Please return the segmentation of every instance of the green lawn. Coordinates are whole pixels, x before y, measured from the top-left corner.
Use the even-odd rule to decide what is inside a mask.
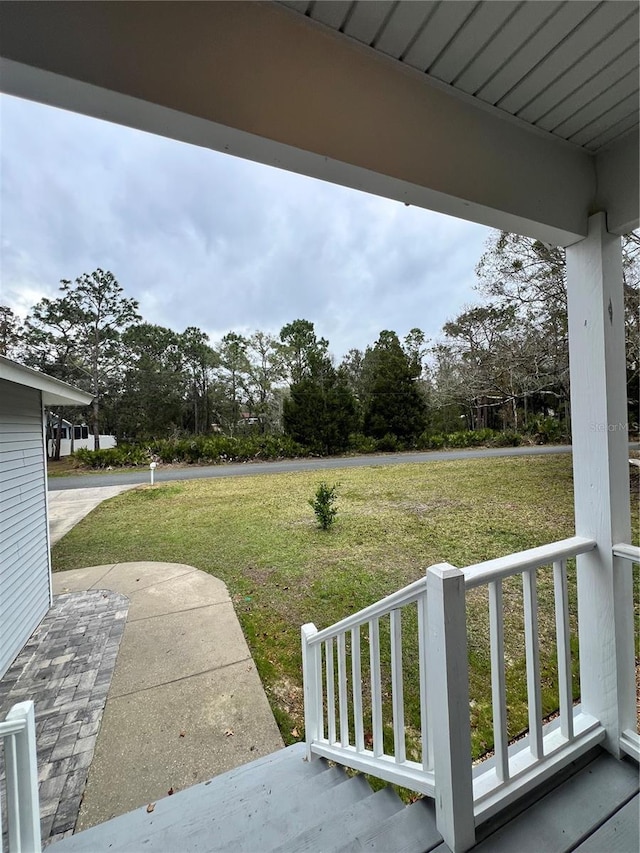
[[[155,560],[190,564],[225,580],[285,740],[291,742],[293,729],[303,732],[300,649],[300,625],[309,621],[322,628],[420,577],[429,565],[445,561],[460,567],[573,535],[571,459],[567,454],[549,456],[436,462],[388,467],[348,468],[327,472],[328,483],[339,483],[338,520],[329,532],[318,530],[308,501],[323,475],[313,472],[194,481],[138,488],[103,504],[53,547],[54,571],[115,562]],[[469,641],[475,754],[492,746],[486,599],[482,589],[468,595]],[[526,694],[520,585],[515,582],[505,585],[509,726],[512,735],[526,726]],[[544,705],[547,712],[557,707],[552,585],[543,570],[539,578],[540,622]],[[408,612],[404,626],[405,691],[407,706],[407,747],[410,755],[416,753],[419,728],[415,618]],[[383,625],[383,657],[389,658]],[[385,665],[385,691],[388,695],[388,673]],[[634,492],[634,514],[637,520],[637,497]],[[574,578],[570,586],[575,600]]]

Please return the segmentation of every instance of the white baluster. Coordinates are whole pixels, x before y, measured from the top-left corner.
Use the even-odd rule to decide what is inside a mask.
[[[347,691],[346,668],[346,637],[344,631],[338,635],[337,641],[338,655],[338,696],[340,727],[340,742],[343,747],[349,745],[348,716]]]
[[[532,755],[537,759],[541,759],[543,755],[542,720],[538,627],[538,609],[536,579],[536,572],[534,568],[523,573],[523,599],[524,603],[526,664],[529,725],[529,744]]]
[[[498,779],[503,782],[509,780],[508,743],[506,709],[506,696],[504,650],[504,624],[502,582],[498,580],[489,584],[490,647],[491,651],[491,674],[494,742],[496,774]]]
[[[369,621],[370,659],[371,685],[373,750],[374,756],[380,756],[384,753],[382,719],[382,705],[380,659],[379,621],[377,617]]]
[[[573,739],[574,732],[573,721],[573,702],[570,633],[566,561],[558,561],[553,563],[555,610],[558,668],[558,678],[560,713],[560,724],[562,735],[569,740]]]
[[[355,746],[357,751],[364,751],[364,734],[362,704],[361,650],[360,639],[360,628],[356,627],[351,630],[352,681],[355,736]]]
[[[406,759],[406,749],[404,723],[403,670],[402,661],[402,644],[401,609],[391,610],[390,618],[391,640],[391,662],[394,745],[395,759],[396,763],[403,763]]]

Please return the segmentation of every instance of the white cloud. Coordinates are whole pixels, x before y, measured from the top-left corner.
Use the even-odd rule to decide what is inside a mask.
[[[474,270],[489,232],[486,228],[294,174],[6,96],[2,100],[2,299],[23,314],[42,295],[54,296],[61,278],[73,278],[98,267],[112,270],[129,295],[139,300],[144,319],[180,330],[189,325],[199,326],[216,338],[230,330],[278,332],[283,325],[300,316],[313,321],[338,358],[351,347],[365,348],[386,327],[403,334],[417,325],[433,338],[446,320],[473,298]]]

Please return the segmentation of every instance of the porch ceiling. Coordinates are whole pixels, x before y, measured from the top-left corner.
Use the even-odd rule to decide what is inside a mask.
[[[606,209],[609,230],[619,234],[638,225],[638,3],[625,0],[601,2],[530,0],[523,2],[380,2],[275,3],[271,2],[158,2],[130,3],[4,2],[0,4],[1,87],[4,91],[507,230],[567,246],[585,236],[589,214]]]
[[[639,5],[633,0],[590,0],[522,2],[482,0],[392,2],[388,0],[370,0],[314,2],[307,0],[282,0],[283,4],[317,22],[425,74],[433,82],[444,84],[455,94],[467,96],[594,153],[615,142],[638,125]]]

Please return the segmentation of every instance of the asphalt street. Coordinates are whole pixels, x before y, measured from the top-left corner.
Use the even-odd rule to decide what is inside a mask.
[[[155,471],[155,483],[172,481],[235,476],[248,476],[260,474],[274,474],[303,471],[326,470],[354,467],[381,466],[415,463],[425,463],[448,460],[537,455],[571,452],[571,446],[557,446],[544,445],[529,447],[481,448],[441,451],[411,452],[390,454],[286,460],[267,462],[220,464],[213,466],[193,466],[179,467],[159,465]],[[141,468],[134,471],[115,471],[64,477],[53,477],[48,480],[49,491],[144,484],[150,481],[149,468]],[[629,445],[635,449],[640,448],[639,444]]]

